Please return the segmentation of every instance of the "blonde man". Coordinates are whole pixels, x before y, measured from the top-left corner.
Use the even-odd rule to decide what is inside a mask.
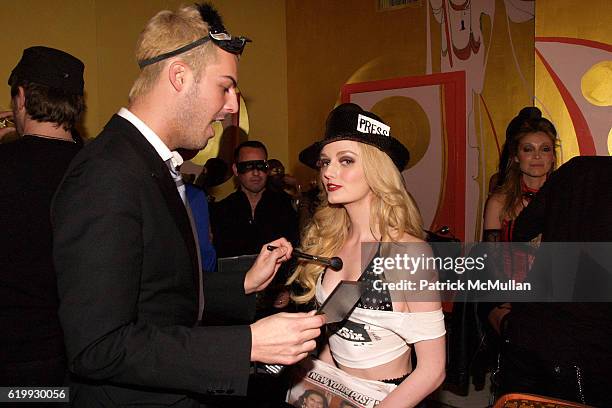
[[[142,70],[131,91],[129,107],[121,109],[106,126],[102,133],[75,158],[56,196],[52,216],[54,224],[54,256],[57,267],[60,302],[59,313],[66,340],[69,368],[73,375],[71,400],[74,406],[201,406],[217,406],[212,395],[246,395],[250,361],[291,364],[303,358],[314,346],[324,320],[319,316],[279,314],[248,325],[254,311],[254,293],[267,287],[281,263],[291,256],[292,246],[283,238],[270,243],[278,248],[271,252],[263,248],[253,267],[245,274],[207,274],[204,280],[200,272],[197,245],[187,208],[182,199],[183,187],[174,169],[183,162],[175,149],[202,149],[213,135],[212,123],[237,110],[236,90],[238,57],[248,39],[228,35],[217,12],[209,5],[193,5],[174,12],[162,11],[150,20],[138,40],[136,55]],[[225,327],[198,326],[199,319],[223,321]]]

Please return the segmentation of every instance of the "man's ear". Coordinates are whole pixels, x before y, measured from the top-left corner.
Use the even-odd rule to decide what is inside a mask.
[[[21,111],[19,110],[25,109],[25,99],[26,99],[25,95],[25,91],[23,87],[19,86],[18,88],[18,92],[15,96],[14,98],[14,102],[13,102],[16,109],[16,111]]]
[[[234,176],[238,177],[238,173],[237,168],[235,163],[233,164],[232,165],[232,169]]]
[[[184,90],[190,77],[192,73],[191,69],[182,61],[176,60],[169,65],[168,70],[169,81],[176,92],[180,92]]]

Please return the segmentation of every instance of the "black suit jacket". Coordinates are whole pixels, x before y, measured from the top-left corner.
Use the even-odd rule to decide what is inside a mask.
[[[610,251],[595,262],[589,255],[589,249],[601,245],[608,246],[612,238],[612,157],[594,157],[583,156],[573,158],[552,174],[531,203],[520,214],[516,220],[513,235],[514,241],[527,241],[542,233],[543,246],[548,242],[595,243],[581,248],[578,244],[557,244],[544,252],[540,248],[528,279],[549,286],[552,293],[574,295],[578,298],[609,299],[612,282],[609,269],[601,266],[609,265]],[[564,361],[584,367],[592,373],[608,375],[612,357],[609,342],[612,337],[612,303],[587,302],[565,303],[515,303],[509,316],[506,333],[511,342],[534,353],[541,359],[551,361]],[[567,276],[567,272],[573,272],[572,281]]]
[[[135,404],[172,404],[184,399],[181,404],[191,405],[193,400],[186,395],[245,395],[247,388],[251,342],[250,327],[246,325],[195,328],[198,308],[198,282],[196,248],[186,211],[167,168],[155,150],[135,127],[115,114],[100,135],[76,156],[56,194],[52,210],[54,233],[54,258],[57,270],[60,301],[59,316],[64,331],[70,371],[75,374],[71,398],[76,406]],[[236,276],[206,274],[204,288],[206,305],[204,315],[233,324],[249,322],[254,312],[254,296],[244,296],[244,275]]]
[[[297,212],[293,209],[289,195],[283,192],[275,192],[267,188],[262,193],[261,197],[255,209],[253,217],[250,203],[245,193],[239,189],[224,199],[212,205],[210,221],[214,244],[218,257],[230,257],[248,254],[257,254],[265,243],[284,237],[296,247],[299,237]]]

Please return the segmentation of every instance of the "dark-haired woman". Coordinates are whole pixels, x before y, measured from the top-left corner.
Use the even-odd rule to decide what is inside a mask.
[[[514,124],[513,132],[508,133],[504,149],[507,153],[506,165],[502,172],[504,179],[487,200],[484,215],[484,242],[512,242],[513,221],[518,215],[529,203],[546,180],[548,176],[555,168],[556,156],[555,150],[557,134],[553,124],[549,120],[542,118],[539,108],[523,108],[520,113],[510,124]],[[519,261],[512,264],[508,264],[505,272],[508,278],[523,280],[527,270]]]
[[[539,108],[532,107],[522,109],[518,116],[513,119],[508,127],[507,138],[504,147],[505,156],[500,157],[500,174],[504,177],[487,201],[484,216],[484,233],[483,240],[487,242],[512,242],[514,221],[534,197],[555,167],[556,159],[555,147],[557,134],[554,126],[549,120],[542,118]],[[504,278],[523,281],[533,260],[533,252],[518,250],[516,248],[502,247]],[[511,312],[512,306],[509,302],[495,305],[490,303],[479,305],[479,312],[484,315],[497,334],[503,335],[504,322]],[[502,368],[500,393],[508,391],[508,381],[504,380],[504,368],[502,362]],[[507,163],[502,167],[503,159]],[[538,236],[534,241],[540,241]]]
[[[542,118],[539,108],[532,107],[523,109],[512,121],[508,127],[506,140],[500,161],[499,181],[492,194],[487,201],[484,217],[485,241],[509,241],[511,233],[511,222],[529,202],[546,180],[555,167],[556,155],[555,150],[557,133],[553,124],[549,120]]]
[[[535,107],[525,107],[508,123],[505,134],[505,141],[500,154],[498,166],[498,171],[492,175],[489,181],[489,193],[493,193],[497,189],[501,187],[506,178],[510,157],[509,149],[511,144],[510,141],[516,137],[523,123],[527,120],[537,120],[542,118],[541,111]]]

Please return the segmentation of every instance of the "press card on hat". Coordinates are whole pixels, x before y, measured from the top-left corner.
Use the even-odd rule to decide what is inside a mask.
[[[383,123],[374,119],[361,114],[358,114],[358,122],[357,131],[362,133],[366,133],[390,136],[390,127]]]

